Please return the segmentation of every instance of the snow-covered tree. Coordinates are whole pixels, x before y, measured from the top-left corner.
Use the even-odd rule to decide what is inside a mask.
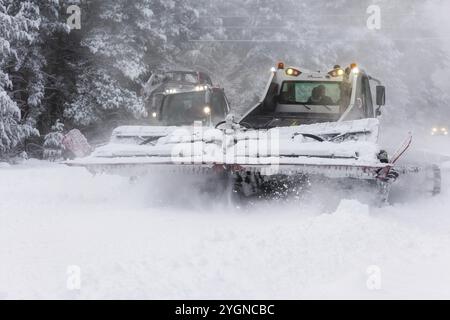
[[[64,137],[63,131],[64,129],[64,124],[58,119],[51,129],[52,131],[45,136],[44,141],[43,147],[44,149],[43,154],[43,158],[51,161],[55,161],[61,158],[63,152],[65,148],[62,142]]]
[[[27,129],[30,129],[19,124],[20,118],[20,111],[15,102],[11,100],[7,93],[0,87],[0,157],[4,156],[5,154],[13,148],[28,135]]]
[[[89,15],[82,28],[82,34],[81,45],[88,49],[78,63],[79,73],[76,80],[76,92],[73,96],[73,100],[66,106],[65,116],[72,120],[75,125],[86,127],[100,126],[107,128],[114,124],[125,123],[145,115],[145,108],[143,100],[139,96],[141,87],[153,70],[173,63],[173,57],[180,52],[182,46],[188,43],[188,37],[196,20],[197,15],[196,11],[189,7],[187,0],[138,0],[134,1],[119,0],[115,1],[93,2],[89,4]]]
[[[39,25],[38,8],[30,2],[17,2],[10,0],[0,0],[0,108],[0,156],[4,156],[18,145],[27,137],[33,134],[37,134],[37,130],[32,126],[21,121],[21,114],[17,99],[14,98],[17,90],[14,85],[15,81],[15,73],[21,66],[21,58],[20,49],[33,43],[35,39],[34,32],[38,29]]]
[[[61,116],[55,112],[52,97],[57,96],[64,96],[61,87],[65,85],[65,81],[59,82],[66,72],[61,68],[65,65],[61,58],[60,39],[65,37],[66,43],[69,33],[69,28],[65,22],[65,17],[61,15],[66,1],[50,0],[27,0],[35,9],[36,18],[39,23],[38,28],[33,31],[33,41],[27,46],[21,46],[18,50],[20,58],[17,64],[15,73],[16,79],[14,83],[17,93],[16,97],[20,102],[20,108],[22,111],[24,122],[40,130],[44,133],[49,130],[56,117]]]
[[[125,122],[131,118],[137,119],[145,112],[141,98],[137,96],[136,92],[125,87],[117,80],[113,78],[107,70],[97,67],[90,66],[85,69],[84,73],[80,74],[77,80],[77,92],[75,100],[66,108],[65,115],[79,125],[85,127],[92,125],[101,126],[101,123],[106,123],[110,120],[120,121],[121,120]]]

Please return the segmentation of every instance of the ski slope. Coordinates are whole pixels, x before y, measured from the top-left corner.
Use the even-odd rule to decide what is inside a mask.
[[[19,166],[0,166],[0,299],[30,298],[45,299],[110,299],[114,298],[187,299],[246,298],[255,299],[352,298],[375,299],[398,298],[450,298],[450,204],[449,171],[444,172],[442,194],[434,198],[426,196],[409,198],[407,202],[399,198],[393,205],[381,208],[371,208],[353,199],[331,201],[330,194],[317,194],[303,201],[263,202],[239,208],[222,199],[215,199],[195,193],[191,181],[176,182],[172,176],[130,183],[126,178],[105,175],[93,176],[83,169],[36,161],[28,161]],[[68,266],[78,266],[81,271],[81,286],[79,290],[68,290]],[[378,270],[376,288],[367,284],[374,270]]]

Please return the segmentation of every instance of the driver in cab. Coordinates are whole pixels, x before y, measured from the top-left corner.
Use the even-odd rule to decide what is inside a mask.
[[[333,105],[333,101],[330,97],[326,95],[326,89],[324,85],[320,85],[318,86],[313,88],[311,95],[307,102],[307,104],[316,105]]]

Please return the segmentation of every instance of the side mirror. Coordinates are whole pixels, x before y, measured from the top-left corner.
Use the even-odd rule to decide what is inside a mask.
[[[376,86],[376,105],[380,106],[384,106],[385,104],[385,88],[386,87],[378,85],[380,86]]]

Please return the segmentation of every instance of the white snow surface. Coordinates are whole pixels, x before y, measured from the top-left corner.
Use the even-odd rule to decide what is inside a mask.
[[[318,192],[309,199],[267,203],[263,201],[238,208],[225,199],[219,200],[197,193],[189,180],[176,181],[176,177],[155,177],[131,183],[126,178],[104,175],[92,176],[84,169],[30,160],[20,165],[0,167],[0,299],[30,298],[83,299],[137,298],[182,299],[250,298],[255,299],[351,298],[374,299],[397,298],[450,298],[450,206],[449,172],[445,170],[443,194],[433,198],[426,196],[403,198],[386,207],[373,208],[351,199],[335,200],[332,195]],[[81,268],[81,290],[67,289],[67,268],[73,264]],[[380,269],[380,289],[372,290],[367,287],[371,265]]]

